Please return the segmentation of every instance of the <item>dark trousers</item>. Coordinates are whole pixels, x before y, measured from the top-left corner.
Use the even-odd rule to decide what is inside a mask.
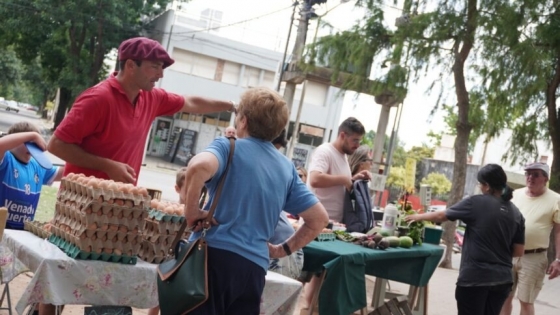
[[[191,312],[188,314],[213,315],[258,315],[260,311],[261,296],[264,289],[266,271],[261,267],[249,260],[233,252],[209,247],[208,250],[208,269],[209,299]]]
[[[503,285],[487,286],[473,286],[469,287],[461,286],[456,287],[455,297],[457,302],[458,315],[497,315],[500,313],[502,306],[512,289],[512,284],[501,284]]]

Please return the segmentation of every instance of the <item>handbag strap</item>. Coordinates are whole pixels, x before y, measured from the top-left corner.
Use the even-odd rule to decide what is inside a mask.
[[[230,148],[227,162],[226,167],[223,174],[221,175],[213,201],[208,212],[208,215],[203,223],[203,229],[209,229],[211,225],[211,222],[221,194],[227,173],[228,173],[233,156],[234,151],[235,147],[235,138],[231,137],[229,138],[230,144]],[[175,238],[169,251],[173,251],[178,243],[181,239],[186,229],[188,224],[186,219],[185,219],[177,233]]]

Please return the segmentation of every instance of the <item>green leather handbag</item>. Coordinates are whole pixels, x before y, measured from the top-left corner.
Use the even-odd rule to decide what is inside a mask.
[[[181,239],[187,227],[187,220],[184,221],[171,247],[170,259],[160,264],[157,269],[158,274],[157,283],[159,303],[162,315],[175,315],[186,314],[202,304],[208,299],[209,294],[208,290],[207,249],[207,244],[204,238],[207,230],[210,228],[212,219],[223,187],[224,181],[229,169],[233,155],[235,144],[234,140],[230,137],[230,150],[227,163],[226,168],[219,181],[215,197],[209,210],[208,216],[203,223],[203,230],[200,238],[190,242]]]

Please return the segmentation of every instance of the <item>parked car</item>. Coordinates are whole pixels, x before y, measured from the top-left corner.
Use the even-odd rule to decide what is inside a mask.
[[[0,109],[4,109],[7,111],[15,111],[16,113],[19,112],[19,107],[18,107],[16,102],[7,100],[4,100],[0,101]]]

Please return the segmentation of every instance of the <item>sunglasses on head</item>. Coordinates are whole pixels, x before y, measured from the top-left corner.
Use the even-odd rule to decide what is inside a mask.
[[[301,178],[305,175],[302,174],[298,174],[299,178]]]

